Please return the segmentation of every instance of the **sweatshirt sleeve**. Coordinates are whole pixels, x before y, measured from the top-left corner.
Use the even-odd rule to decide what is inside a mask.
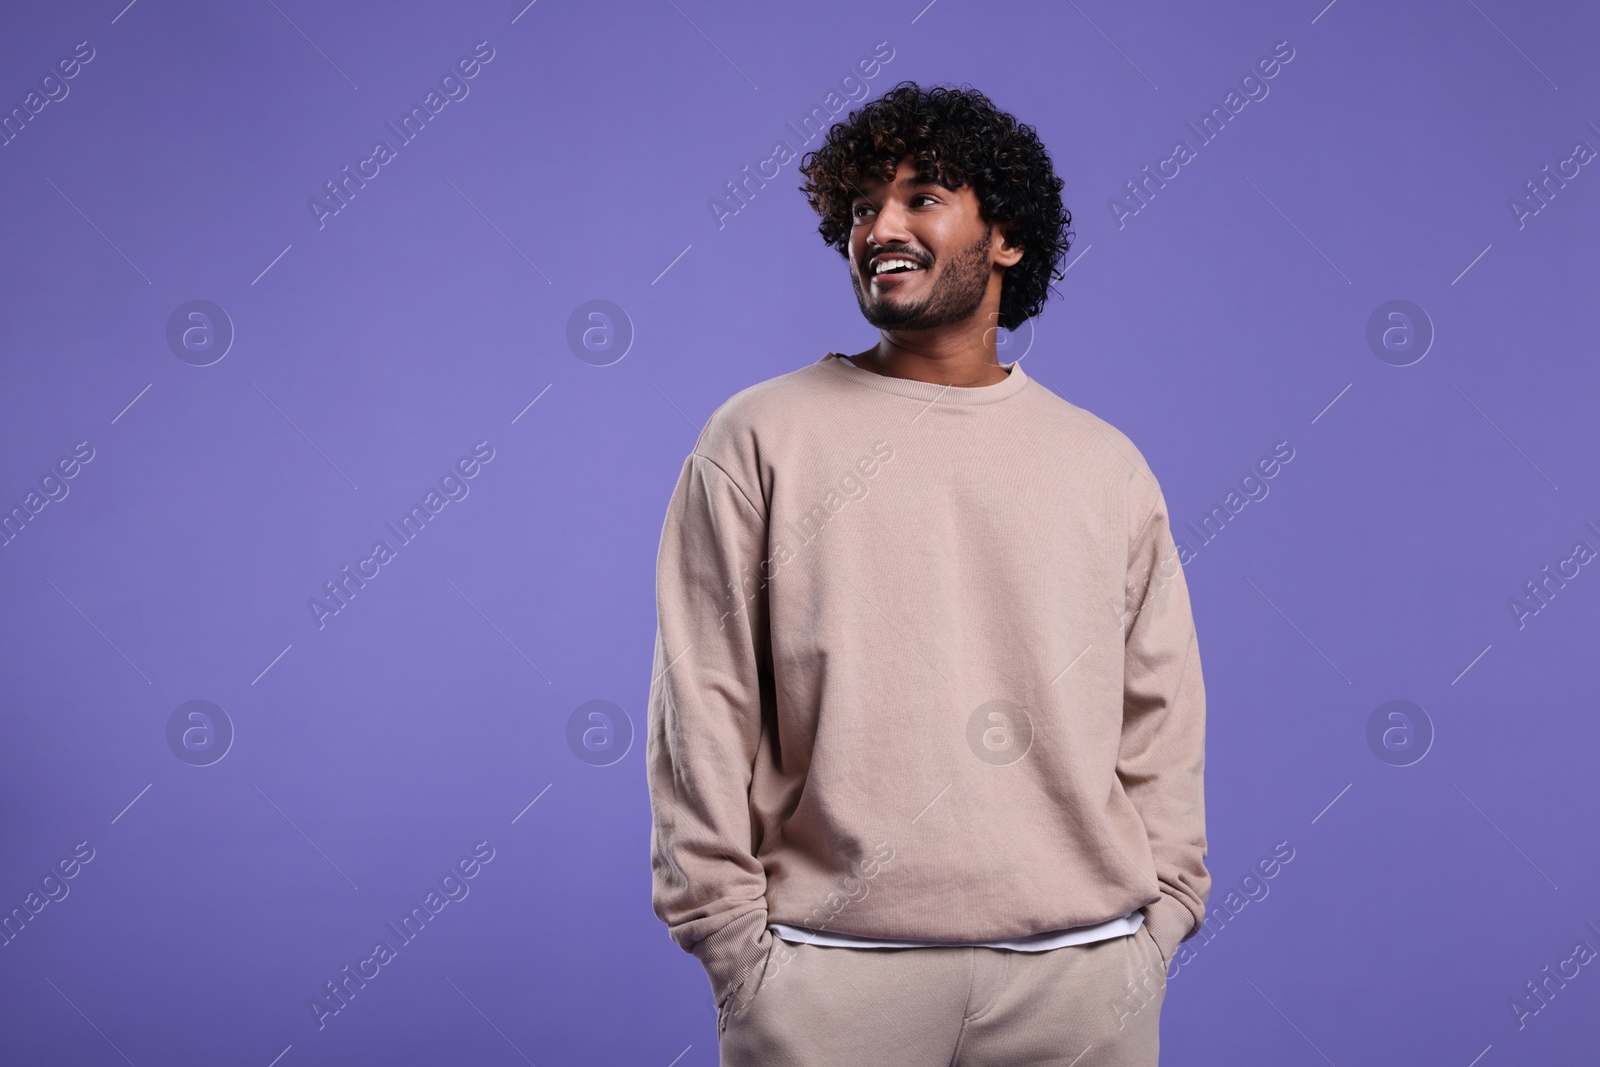
[[[1179,943],[1194,934],[1203,922],[1212,879],[1204,863],[1207,853],[1203,790],[1205,701],[1197,640],[1185,578],[1171,532],[1166,501],[1158,488],[1147,518],[1132,539],[1127,572],[1128,617],[1125,621],[1125,672],[1123,717],[1117,770],[1124,789],[1143,820],[1162,897],[1143,910],[1153,938],[1169,962]]]
[[[652,904],[674,940],[704,964],[719,1009],[763,958],[774,936],[767,930],[766,877],[762,863],[753,855],[749,791],[763,713],[773,702],[765,588],[760,579],[766,540],[766,518],[720,466],[696,452],[689,454],[671,498],[660,541],[656,578],[657,632],[648,705],[646,759],[651,811]]]

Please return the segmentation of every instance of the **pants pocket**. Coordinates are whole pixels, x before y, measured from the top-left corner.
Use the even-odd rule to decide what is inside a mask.
[[[1136,931],[1135,936],[1142,934],[1144,939],[1147,943],[1149,950],[1153,953],[1164,973],[1169,963],[1162,953],[1160,947],[1149,930],[1148,922],[1140,924],[1140,929]]]

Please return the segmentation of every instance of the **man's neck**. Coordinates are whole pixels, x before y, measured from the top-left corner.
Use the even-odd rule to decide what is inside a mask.
[[[998,384],[1010,377],[1010,367],[1001,365],[996,361],[972,367],[964,366],[958,371],[948,368],[945,362],[904,354],[896,359],[885,360],[877,347],[864,352],[842,357],[859,369],[885,376],[965,388],[981,387]],[[950,381],[951,376],[964,380]]]

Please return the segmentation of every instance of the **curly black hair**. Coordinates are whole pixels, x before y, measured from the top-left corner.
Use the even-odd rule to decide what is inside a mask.
[[[1011,221],[1010,240],[1025,251],[1021,260],[1004,272],[998,324],[1010,331],[1041,311],[1053,279],[1065,277],[1058,268],[1072,242],[1071,215],[1060,198],[1063,184],[1035,130],[996,108],[989,98],[969,85],[924,87],[904,80],[831,127],[819,147],[802,158],[799,169],[806,179],[799,187],[821,219],[817,232],[846,258],[852,224],[850,203],[863,179],[891,181],[897,161],[909,154],[917,160],[919,176],[953,189],[971,184],[985,222]]]

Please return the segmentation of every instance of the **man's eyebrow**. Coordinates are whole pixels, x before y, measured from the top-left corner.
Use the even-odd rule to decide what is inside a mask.
[[[944,187],[936,178],[925,178],[918,174],[914,174],[904,182],[905,186],[913,188],[920,188],[937,185]],[[851,203],[863,199],[873,202],[874,198],[869,196],[858,187],[851,198]]]

